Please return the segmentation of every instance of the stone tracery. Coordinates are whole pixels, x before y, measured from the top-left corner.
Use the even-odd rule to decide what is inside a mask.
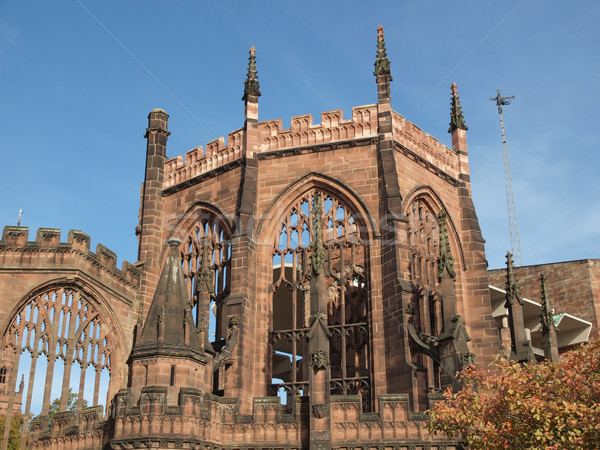
[[[365,230],[361,229],[357,214],[346,204],[327,192],[314,188],[306,192],[294,202],[282,219],[273,247],[273,326],[271,336],[273,353],[272,364],[272,393],[283,389],[290,396],[307,395],[309,366],[316,364],[322,368],[327,366],[330,372],[330,390],[332,394],[354,394],[362,396],[364,409],[370,408],[371,385],[370,378],[371,366],[368,349],[368,294],[367,249],[364,239]],[[316,312],[325,318],[329,343],[329,360],[323,355],[308,355],[308,341],[311,331],[309,319],[316,311],[311,311],[310,280],[321,269],[326,277],[327,293],[326,310]]]
[[[209,308],[211,313],[211,319],[215,321],[214,340],[226,339],[227,327],[223,322],[224,318],[224,301],[229,294],[230,276],[230,234],[227,227],[215,214],[203,212],[200,217],[182,242],[180,248],[183,264],[183,270],[187,288],[197,327],[207,331],[209,323]],[[198,304],[202,305],[198,311]]]
[[[47,416],[52,398],[60,398],[59,411],[65,411],[69,403],[69,396],[71,392],[78,395],[77,412],[81,412],[85,400],[90,407],[105,403],[112,368],[111,362],[114,343],[109,335],[106,321],[99,312],[93,297],[77,286],[68,284],[51,286],[31,295],[12,318],[4,335],[2,343],[3,362],[11,361],[12,374],[23,373],[26,378],[27,392],[24,414],[39,413]],[[40,412],[32,405],[34,386],[43,386],[43,398]],[[79,380],[72,376],[74,367],[79,368]],[[64,364],[61,368],[55,364],[60,361]],[[62,382],[58,382],[62,372]],[[45,380],[39,380],[41,374]],[[15,382],[14,375],[11,382]],[[30,367],[17,367],[21,365]]]

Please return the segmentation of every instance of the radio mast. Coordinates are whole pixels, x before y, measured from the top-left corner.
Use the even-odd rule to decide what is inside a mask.
[[[511,101],[516,96],[502,97],[499,88],[496,97],[490,97],[490,101],[495,101],[498,108],[498,112],[500,117],[500,121],[502,137],[503,154],[506,189],[506,197],[509,223],[511,250],[517,264],[523,266],[519,234],[514,200],[508,151],[504,125],[503,120],[503,111],[502,106],[509,105]]]

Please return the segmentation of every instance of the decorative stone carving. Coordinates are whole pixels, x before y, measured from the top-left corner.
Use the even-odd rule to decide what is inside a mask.
[[[197,293],[206,293],[211,294],[214,289],[214,273],[211,267],[211,259],[213,252],[210,242],[207,236],[200,237],[199,248],[199,267],[195,274],[195,288]]]
[[[312,406],[312,413],[314,417],[319,419],[328,417],[329,413],[329,410],[328,405],[324,404],[318,404]]]
[[[442,279],[445,271],[454,279],[456,275],[454,268],[454,259],[451,252],[449,243],[447,227],[447,215],[444,209],[441,209],[438,215],[438,219],[440,248],[440,252],[438,260],[438,279]]]
[[[312,239],[313,239],[311,251],[311,263],[313,276],[318,276],[321,272],[323,267],[323,263],[325,259],[325,252],[323,244],[322,227],[322,198],[321,193],[316,192],[313,198],[312,213]]]
[[[329,366],[329,360],[327,352],[323,350],[318,350],[311,353],[310,360],[310,366],[316,369],[324,369]]]

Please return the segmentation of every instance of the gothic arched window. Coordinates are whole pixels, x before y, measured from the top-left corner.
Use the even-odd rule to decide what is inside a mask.
[[[2,359],[13,375],[3,377],[2,382],[12,382],[9,391],[14,397],[16,383],[21,382],[22,410],[25,415],[34,414],[47,415],[52,401],[59,398],[59,412],[73,407],[73,394],[77,395],[76,409],[79,413],[84,405],[91,406],[106,404],[111,371],[112,342],[105,322],[91,296],[75,285],[62,285],[43,289],[29,298],[12,318],[2,340]]]
[[[441,388],[441,376],[439,360],[429,357],[434,353],[427,350],[435,348],[435,339],[441,334],[443,326],[439,284],[438,280],[439,236],[438,216],[424,198],[418,196],[410,205],[407,212],[408,224],[408,233],[411,259],[410,264],[411,281],[416,289],[410,307],[409,329],[413,331],[411,345],[411,362],[420,369],[416,374],[417,382],[420,386],[419,392],[423,393]],[[427,405],[424,397],[419,399],[420,404]]]
[[[225,300],[229,294],[230,276],[230,261],[231,253],[229,228],[214,214],[203,211],[200,217],[182,241],[180,249],[183,262],[183,271],[197,327],[204,329],[210,329],[210,333],[214,333],[214,339],[211,335],[211,341],[218,341],[225,338],[227,329],[223,322],[225,318],[224,307]]]
[[[309,190],[292,204],[280,221],[273,247],[273,280],[271,286],[273,306],[271,341],[272,356],[271,365],[271,395],[277,394],[285,398],[289,396],[308,395],[308,332],[311,319],[317,312],[327,317],[327,327],[330,334],[329,349],[330,393],[335,394],[361,394],[364,410],[371,408],[371,362],[369,352],[369,312],[368,263],[365,228],[356,212],[337,197],[317,188]],[[326,301],[322,311],[317,311],[315,304],[311,305],[311,268],[317,258],[321,261],[326,282]],[[317,252],[313,241],[318,234],[323,249]]]

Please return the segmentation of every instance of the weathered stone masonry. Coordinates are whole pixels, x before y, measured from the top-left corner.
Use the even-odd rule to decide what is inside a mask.
[[[5,299],[0,305],[4,351],[15,353],[12,322],[23,307],[50,308],[49,304],[65,298],[72,309],[82,298],[89,309],[68,311],[81,322],[74,335],[49,337],[46,358],[70,364],[90,342],[106,353],[110,378],[108,415],[95,405],[57,414],[49,429],[44,414],[32,424],[32,448],[303,448],[452,449],[458,443],[427,434],[424,412],[446,387],[455,384],[454,373],[474,361],[485,365],[501,347],[491,307],[483,241],[471,197],[466,128],[455,84],[451,87],[450,149],[392,110],[390,62],[387,58],[382,27],[378,29],[375,71],[377,103],[354,108],[346,120],[341,110],[324,112],[315,124],[311,115],[293,116],[290,130],[283,129],[281,120],[258,121],[259,89],[255,49],[251,49],[243,97],[244,119],[242,128],[180,156],[167,159],[168,114],[157,108],[148,115],[146,165],[141,197],[138,262],[115,269],[115,254],[101,246],[91,254],[87,235],[71,231],[67,243],[61,243],[57,231],[40,230],[36,243],[27,242],[27,229],[6,227],[0,246],[0,285]],[[106,341],[87,330],[92,308]],[[50,350],[62,338],[69,349],[57,355]]]

